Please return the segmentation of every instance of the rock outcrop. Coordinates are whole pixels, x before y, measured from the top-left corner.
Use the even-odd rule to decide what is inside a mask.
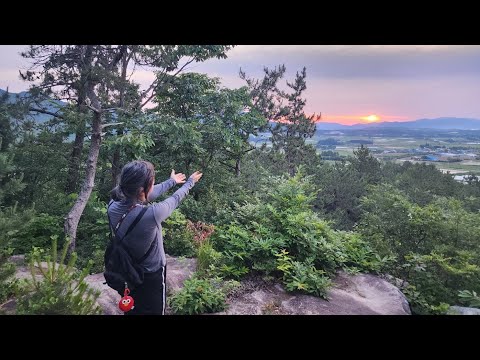
[[[480,309],[476,308],[467,307],[455,306],[450,306],[449,310],[447,311],[447,315],[480,315]]]
[[[271,314],[326,315],[411,315],[410,308],[405,297],[398,288],[387,281],[377,276],[369,274],[350,275],[340,271],[333,281],[333,285],[328,294],[329,301],[316,297],[303,294],[287,293],[280,284],[243,284],[240,293],[230,299],[227,310],[215,314],[220,315],[230,314],[235,315]],[[193,275],[196,267],[196,259],[178,258],[167,256],[167,288],[169,295],[181,289],[185,280]],[[92,287],[100,291],[98,302],[106,315],[112,315],[123,314],[117,307],[119,297],[118,293],[104,284],[103,273],[88,275],[85,280]],[[17,264],[16,278],[30,277],[30,272],[20,259],[15,259]]]
[[[380,278],[371,274],[349,275],[341,271],[334,280],[332,288],[328,292],[329,301],[309,295],[287,293],[280,284],[271,285],[255,291],[245,293],[231,302],[227,310],[218,314],[248,315],[259,314],[285,314],[308,315],[410,315],[411,313],[408,302],[403,294],[395,286]]]

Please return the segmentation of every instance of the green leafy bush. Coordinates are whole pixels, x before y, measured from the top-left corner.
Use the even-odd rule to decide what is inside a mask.
[[[480,308],[480,298],[475,291],[461,290],[458,294],[459,297],[461,302],[464,303],[469,306],[472,307]]]
[[[7,260],[12,253],[12,249],[0,249],[0,304],[7,300],[9,298],[15,293],[17,281],[11,278],[15,272],[15,265]]]
[[[177,209],[170,216],[165,222],[163,226],[163,232],[165,252],[172,256],[180,256],[193,257],[196,253],[196,249],[194,241],[194,233],[188,229],[186,217]]]
[[[62,238],[62,226],[61,228],[62,218],[43,213],[37,213],[33,207],[29,209],[19,210],[14,206],[3,211],[0,215],[0,237],[5,240],[8,246],[14,248],[14,254],[24,254],[32,250],[33,247],[45,247],[50,245],[50,236],[56,236]]]
[[[263,188],[264,195],[256,201],[235,206],[235,217],[233,223],[218,227],[211,240],[214,248],[223,253],[223,263],[219,268],[220,274],[241,276],[248,272],[256,272],[265,277],[282,276],[289,289],[295,289],[324,296],[329,283],[328,276],[334,274],[338,268],[357,269],[363,271],[379,271],[392,261],[391,257],[385,256],[381,258],[358,234],[333,230],[328,223],[315,214],[311,207],[315,192],[308,177],[304,177],[300,171],[293,177],[283,177],[271,178]],[[292,273],[279,272],[276,255],[287,250],[293,268]]]
[[[331,285],[331,281],[326,275],[325,271],[316,269],[312,264],[304,263],[292,260],[287,251],[284,250],[277,254],[277,268],[283,272],[283,280],[287,290],[290,291],[298,291],[310,294],[327,299],[327,290]]]
[[[109,241],[110,235],[107,212],[107,204],[100,200],[97,193],[93,192],[86,206],[83,214],[81,218],[77,232],[76,251],[78,255],[78,267],[82,268],[86,266],[90,260],[93,260],[92,272],[103,272],[103,254]]]
[[[475,288],[478,284],[478,279],[480,275],[480,270],[477,265],[471,263],[471,256],[464,252],[458,251],[455,257],[446,257],[445,255],[434,252],[426,255],[410,254],[405,257],[405,263],[401,265],[402,270],[400,272],[403,278],[407,279],[418,294],[412,297],[408,290],[405,294],[412,303],[413,310],[417,313],[431,313],[432,309],[442,303],[455,304],[457,299],[455,295],[460,289],[469,288]]]
[[[73,252],[68,263],[64,264],[68,248],[69,242],[65,242],[59,262],[57,264],[57,236],[52,236],[51,250],[49,255],[45,257],[46,264],[46,268],[43,267],[42,258],[43,249],[34,248],[30,261],[30,269],[32,278],[26,281],[19,293],[17,312],[19,314],[72,315],[100,314],[101,311],[96,302],[100,292],[90,289],[84,279],[89,274],[89,267],[86,268],[79,274],[74,267],[77,256]],[[41,280],[35,279],[38,271],[42,278]]]
[[[176,314],[184,315],[188,315],[217,312],[225,309],[226,305],[226,295],[222,289],[214,286],[212,279],[201,279],[194,277],[193,278],[186,280],[182,289],[169,298],[169,305]]]
[[[222,253],[216,251],[208,240],[202,243],[198,248],[197,253],[197,271],[200,276],[205,276],[209,274],[216,269],[216,268],[220,263],[222,259]]]

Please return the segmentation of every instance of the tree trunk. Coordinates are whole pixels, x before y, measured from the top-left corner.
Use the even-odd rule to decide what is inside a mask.
[[[76,130],[74,144],[69,164],[69,168],[67,177],[66,192],[68,194],[76,191],[79,177],[79,171],[84,142],[86,127],[85,115],[87,114],[88,110],[85,105],[86,95],[86,88],[90,74],[92,54],[92,45],[82,47],[80,54],[82,61],[80,78],[78,92],[78,103],[77,108],[80,115],[80,122]]]
[[[65,233],[71,241],[69,248],[69,254],[75,250],[77,229],[81,216],[91,194],[94,184],[97,164],[101,141],[101,130],[102,114],[99,112],[95,112],[94,115],[92,127],[92,133],[90,146],[84,183],[83,184],[79,195],[75,203],[65,219],[64,227]]]
[[[117,147],[114,151],[112,162],[111,177],[112,175],[112,188],[116,186],[117,184],[117,180],[120,173],[120,149],[118,148]]]
[[[69,165],[66,188],[65,189],[67,194],[75,192],[77,188],[77,183],[79,176],[79,172],[81,157],[83,149],[85,132],[85,120],[81,118],[81,122],[76,130],[74,143]]]
[[[235,171],[236,177],[239,177],[240,175],[240,159],[239,157],[236,161],[235,167]]]
[[[127,51],[125,51],[122,57],[122,81],[120,91],[119,108],[124,109],[125,107],[125,87],[127,80],[127,69],[130,56],[127,53]],[[111,176],[112,174],[112,188],[117,185],[117,179],[120,173],[120,148],[117,146],[114,151],[112,163]],[[123,135],[123,126],[120,126],[117,130],[117,136]]]

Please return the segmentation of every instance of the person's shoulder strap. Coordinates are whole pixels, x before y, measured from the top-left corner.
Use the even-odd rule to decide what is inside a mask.
[[[138,223],[141,219],[147,210],[149,208],[145,206],[142,209],[135,219],[129,227],[124,235],[122,239],[126,237],[129,233]]]
[[[114,202],[113,198],[109,203],[107,207],[107,216],[109,224],[110,235],[110,239],[114,238],[113,237],[113,226],[110,218],[109,211],[110,206],[114,203]]]
[[[151,243],[149,248],[145,254],[138,260],[138,263],[141,263],[149,256],[153,249],[156,241],[157,241],[157,237],[156,235],[154,239]]]

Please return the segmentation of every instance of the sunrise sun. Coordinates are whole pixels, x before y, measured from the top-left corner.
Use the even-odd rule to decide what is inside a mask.
[[[367,121],[370,122],[376,122],[380,120],[380,118],[376,115],[373,114],[365,117],[362,117],[362,119]]]

